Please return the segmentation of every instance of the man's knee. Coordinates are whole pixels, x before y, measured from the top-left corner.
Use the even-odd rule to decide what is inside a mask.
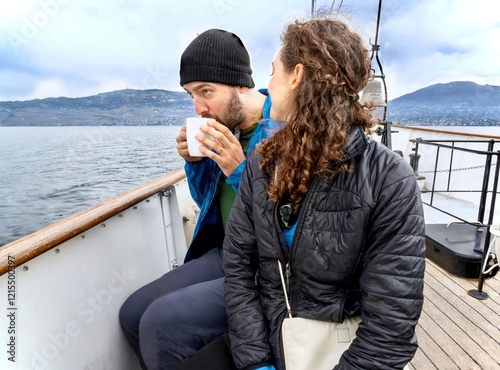
[[[119,310],[119,315],[118,313],[119,321],[120,324],[123,330],[128,328],[135,323],[137,326],[138,322],[138,321],[133,319],[135,318],[134,312],[134,307],[135,307],[130,300],[130,296],[122,305]]]
[[[140,323],[141,329],[165,327],[172,328],[178,327],[190,322],[192,319],[189,308],[196,304],[191,298],[184,295],[174,292],[158,299],[151,303],[142,316]]]

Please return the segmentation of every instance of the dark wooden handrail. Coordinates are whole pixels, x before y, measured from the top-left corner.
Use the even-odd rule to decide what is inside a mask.
[[[438,133],[443,133],[452,135],[467,136],[484,138],[491,139],[500,139],[500,135],[487,134],[459,131],[460,126],[448,126],[454,131],[450,130],[437,129],[431,126],[407,126],[403,125],[391,124],[390,128],[398,128],[412,130],[412,129],[417,130]]]

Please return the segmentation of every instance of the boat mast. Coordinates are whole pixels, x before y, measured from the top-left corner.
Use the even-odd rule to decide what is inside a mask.
[[[374,71],[373,78],[366,86],[363,90],[362,98],[361,100],[366,103],[371,101],[375,107],[382,108],[383,110],[382,116],[380,124],[381,126],[375,130],[375,133],[381,136],[381,142],[390,149],[392,148],[390,122],[387,122],[387,87],[382,65],[378,53],[380,49],[380,45],[378,44],[381,13],[382,7],[382,0],[379,0],[377,16],[377,20],[375,36],[375,42],[370,44],[372,48],[371,52],[372,70]],[[374,68],[374,57],[379,70],[379,74],[376,73]],[[382,84],[384,92],[382,94]]]
[[[375,74],[374,77],[381,79],[384,87],[384,100],[385,104],[384,108],[383,121],[384,123],[386,120],[387,106],[387,88],[385,80],[385,76],[383,70],[382,65],[379,58],[378,53],[380,49],[380,45],[378,43],[380,23],[382,0],[379,0],[379,4],[378,8],[376,29],[375,40],[374,44],[371,44],[372,48],[371,59],[373,62],[374,55],[380,71],[379,75]]]

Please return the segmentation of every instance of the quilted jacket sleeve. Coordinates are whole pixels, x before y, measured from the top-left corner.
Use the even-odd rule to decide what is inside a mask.
[[[253,161],[247,161],[247,166],[243,172],[238,194],[229,217],[224,244],[224,267],[226,275],[225,286],[225,297],[227,304],[227,309],[229,325],[229,332],[234,360],[238,369],[254,369],[270,364],[272,359],[267,329],[263,315],[258,289],[255,283],[255,278],[258,268],[258,256],[252,210],[252,172],[249,164]]]
[[[373,207],[369,223],[365,227],[366,249],[361,269],[360,284],[362,291],[362,321],[355,340],[343,356],[335,370],[354,369],[401,369],[410,361],[417,349],[417,341],[414,330],[422,309],[425,262],[425,223],[420,194],[413,171],[403,159],[390,163],[379,161],[375,164],[381,168],[372,168],[372,173],[378,173],[380,180],[376,182]]]

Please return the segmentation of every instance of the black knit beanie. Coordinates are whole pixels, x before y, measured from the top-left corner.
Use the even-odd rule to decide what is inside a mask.
[[[243,86],[252,88],[255,86],[251,76],[252,72],[250,65],[250,58],[248,53],[240,38],[233,33],[218,29],[210,29],[197,36],[188,46],[181,56],[180,69],[180,86],[194,81],[213,82],[235,86]]]

